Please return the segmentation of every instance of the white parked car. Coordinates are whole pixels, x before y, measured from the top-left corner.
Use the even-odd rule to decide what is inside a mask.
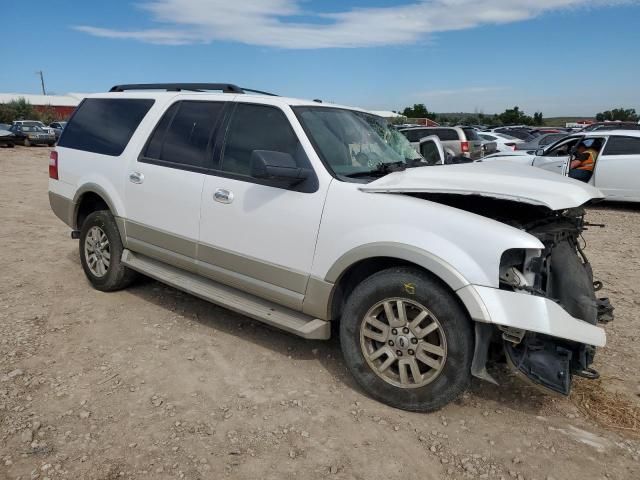
[[[534,154],[518,155],[507,155],[495,154],[482,161],[507,160],[525,165],[531,165],[566,176],[570,174],[570,163],[572,149],[582,142],[598,151],[594,171],[588,183],[601,191],[608,200],[636,202],[640,202],[640,130],[608,130],[573,134],[547,147],[537,150]]]
[[[367,394],[392,406],[414,411],[433,411],[462,394],[472,376],[494,381],[485,368],[492,348],[503,351],[517,371],[554,392],[569,394],[572,375],[595,377],[590,367],[596,348],[605,346],[605,332],[597,323],[612,318],[607,302],[596,298],[591,268],[578,245],[584,225],[584,206],[603,196],[597,189],[541,170],[510,164],[477,163],[442,166],[444,151],[435,144],[434,167],[414,150],[405,137],[379,117],[357,109],[318,102],[255,94],[230,84],[155,84],[115,86],[110,92],[85,98],[64,130],[49,165],[49,199],[54,213],[72,228],[72,238],[79,238],[80,261],[88,279],[97,290],[111,291],[127,287],[137,271],[192,294],[304,338],[329,339],[332,322],[338,322],[345,363]]]
[[[502,134],[493,132],[478,132],[478,134],[482,139],[486,141],[495,142],[497,147],[497,152],[512,152],[516,150],[516,145],[524,141],[506,134]]]

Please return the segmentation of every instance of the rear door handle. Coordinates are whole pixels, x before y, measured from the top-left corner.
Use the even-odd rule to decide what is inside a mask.
[[[131,183],[138,184],[142,184],[144,180],[144,176],[142,173],[138,172],[131,172],[129,175],[129,179]]]
[[[229,191],[225,189],[218,189],[214,192],[213,196],[215,201],[225,204],[229,204],[232,203],[234,197],[232,192]]]

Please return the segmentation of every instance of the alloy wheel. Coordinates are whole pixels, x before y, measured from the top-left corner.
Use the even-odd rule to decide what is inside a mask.
[[[390,298],[379,302],[369,309],[361,324],[360,333],[360,343],[363,354],[368,364],[379,377],[388,383],[401,388],[418,388],[433,382],[443,369],[447,356],[446,338],[441,324],[431,311],[419,303],[405,298]]]

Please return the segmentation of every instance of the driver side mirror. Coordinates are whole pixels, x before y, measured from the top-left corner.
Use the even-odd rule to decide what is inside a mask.
[[[252,177],[261,179],[278,181],[290,185],[294,185],[303,181],[309,176],[310,170],[298,167],[294,159],[290,154],[282,152],[263,150],[254,150],[251,155],[250,166],[250,173]]]
[[[544,152],[545,152],[544,148],[539,148],[535,151],[535,155],[538,156],[544,156]]]

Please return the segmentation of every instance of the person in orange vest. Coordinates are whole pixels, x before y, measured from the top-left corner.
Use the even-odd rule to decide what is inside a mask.
[[[587,148],[587,146],[582,143],[580,143],[577,148],[577,152],[574,156],[574,158],[571,162],[570,166],[569,177],[585,182],[589,181],[593,173],[596,159],[598,155],[598,150],[591,148]]]

